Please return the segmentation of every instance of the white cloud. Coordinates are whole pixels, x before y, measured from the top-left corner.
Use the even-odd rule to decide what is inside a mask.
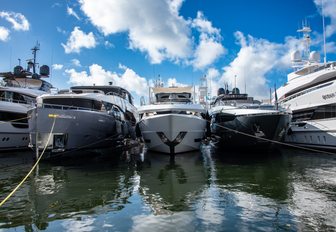
[[[333,41],[331,42],[326,43],[326,51],[330,51],[331,52],[336,53],[336,43]]]
[[[104,44],[106,48],[111,48],[115,46],[110,42],[108,41],[105,41]]]
[[[214,35],[219,36],[220,32],[220,30],[216,28],[213,27],[211,22],[207,20],[202,12],[199,11],[198,10],[196,19],[194,19],[192,23],[193,27],[197,28],[201,33],[211,34]]]
[[[181,83],[180,83],[175,79],[177,78],[168,78],[167,82],[167,86],[170,87],[170,86],[179,87],[184,87],[188,86],[188,85]]]
[[[208,91],[210,94],[210,96],[213,96],[217,95],[217,91],[220,86],[219,83],[220,73],[217,69],[213,68],[209,68],[207,71],[206,75],[207,81]]]
[[[285,62],[285,58],[289,60],[289,56],[291,49],[297,46],[298,41],[291,37],[288,37],[285,44],[281,44],[273,43],[263,39],[258,39],[248,35],[246,38],[243,33],[238,31],[235,35],[241,46],[241,48],[236,57],[229,65],[223,68],[223,73],[220,80],[220,83],[223,87],[225,82],[229,84],[229,89],[233,88],[236,81],[236,86],[244,93],[246,85],[246,92],[251,96],[253,96],[257,99],[262,99],[268,97],[269,92],[268,85],[267,74],[272,70],[283,67],[288,67],[290,62]]]
[[[176,61],[190,57],[192,53],[192,40],[189,38],[190,32],[187,21],[182,18],[178,13],[183,1],[179,0],[143,0],[133,1],[121,0],[117,1],[103,0],[98,0],[94,1],[88,0],[80,0],[81,8],[84,13],[88,16],[93,25],[97,27],[106,35],[122,32],[128,33],[129,37],[129,44],[130,48],[139,50],[147,54],[151,63],[160,63],[166,59]]]
[[[146,95],[148,90],[146,78],[140,76],[135,72],[131,69],[122,65],[118,66],[123,70],[123,74],[117,74],[117,73],[105,70],[100,65],[96,64],[92,64],[89,68],[89,73],[85,72],[87,71],[78,72],[74,69],[68,69],[64,71],[70,76],[69,83],[73,85],[94,85],[92,84],[101,85],[106,85],[112,81],[114,85],[120,86],[135,94],[139,96]]]
[[[206,36],[201,36],[201,39],[199,44],[195,52],[195,58],[193,61],[193,66],[198,69],[202,69],[210,65],[217,59],[226,52],[225,51],[225,50],[221,43],[217,42],[212,38],[210,38]]]
[[[75,27],[70,36],[66,44],[61,43],[65,50],[65,53],[71,53],[75,52],[76,53],[80,53],[81,48],[94,48],[96,45],[96,41],[94,36],[92,32],[86,34],[82,31],[81,31],[79,27]]]
[[[226,52],[226,51],[221,42],[220,30],[212,26],[212,23],[205,18],[202,12],[197,12],[197,18],[193,20],[192,25],[195,28],[200,32],[199,43],[195,51],[194,58],[192,62],[193,66],[197,69],[202,69],[210,65],[218,59],[222,55]]]
[[[68,6],[67,9],[67,14],[71,16],[73,16],[78,20],[80,20],[80,17],[78,15],[73,9]]]
[[[323,16],[326,17],[330,18],[330,24],[326,26],[326,36],[329,37],[336,33],[336,0],[323,0],[323,9],[322,8],[322,1],[320,0],[314,0],[315,5],[321,10],[321,14],[323,10],[323,12]]]
[[[0,41],[7,41],[9,39],[9,35],[10,33],[8,29],[4,27],[0,26]]]
[[[81,67],[81,64],[79,60],[77,59],[72,59],[71,61],[72,65],[79,67]]]
[[[29,23],[25,16],[20,13],[11,12],[1,11],[0,13],[0,17],[3,18],[12,24],[13,29],[18,31],[20,30],[24,31],[28,31],[29,29]]]
[[[59,27],[56,27],[57,32],[64,34],[66,34],[66,31]]]
[[[63,66],[62,64],[53,64],[52,67],[52,69],[56,70],[60,70],[64,67]]]

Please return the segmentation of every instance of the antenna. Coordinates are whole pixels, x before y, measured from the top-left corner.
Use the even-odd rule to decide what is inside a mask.
[[[30,50],[32,50],[33,58],[33,72],[35,75],[36,71],[36,55],[38,50],[40,50],[40,45],[38,41],[37,41],[35,46]]]
[[[324,58],[324,65],[326,65],[326,58],[327,60],[326,53],[326,38],[325,27],[325,23],[323,11],[323,0],[321,0],[321,13],[322,17],[323,31],[323,42]]]
[[[303,33],[304,43],[305,41],[305,46],[304,55],[307,60],[309,59],[310,47],[310,41],[311,43],[310,35],[311,29],[307,24],[307,22],[302,24],[302,29],[297,30],[297,32],[301,32]]]
[[[244,83],[245,91],[245,95],[247,93],[246,88],[246,81],[244,76]]]

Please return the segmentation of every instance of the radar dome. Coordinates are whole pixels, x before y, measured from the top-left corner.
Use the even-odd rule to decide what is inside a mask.
[[[296,50],[297,51],[293,51],[291,54],[291,61],[294,62],[300,62],[302,59],[300,51]]]
[[[15,66],[14,69],[14,75],[16,75],[17,76],[21,74],[23,70],[23,67],[18,65],[19,66]]]
[[[235,94],[240,94],[240,92],[239,88],[233,88],[232,93]]]
[[[219,88],[217,92],[217,94],[218,96],[224,94],[225,94],[225,92],[224,88]]]
[[[32,79],[39,79],[39,75],[37,73],[33,73],[35,74],[32,74]]]
[[[319,63],[320,61],[320,54],[318,52],[314,51],[312,51],[311,53],[310,51],[309,57],[309,61],[314,62],[315,62]]]
[[[50,72],[49,66],[45,65],[42,65],[40,68],[40,75],[45,76],[49,76]]]

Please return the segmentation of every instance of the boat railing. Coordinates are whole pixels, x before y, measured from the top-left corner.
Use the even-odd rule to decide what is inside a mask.
[[[153,103],[156,104],[179,104],[183,103],[184,104],[193,104],[193,102],[192,101],[188,99],[189,100],[183,99],[168,99],[166,100],[160,100]]]
[[[125,96],[122,96],[121,94],[114,92],[110,91],[112,92],[107,92],[106,95],[111,95],[120,97],[124,99],[125,99]]]
[[[102,111],[97,109],[86,107],[82,107],[67,105],[52,104],[48,103],[43,103],[42,106],[42,108],[61,109],[59,110],[79,110],[94,111],[99,112]]]
[[[19,100],[8,98],[0,97],[0,101],[10,102],[15,103],[29,105],[34,103],[32,102],[31,102],[23,100]]]

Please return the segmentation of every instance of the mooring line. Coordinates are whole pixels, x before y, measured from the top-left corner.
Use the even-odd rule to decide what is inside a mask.
[[[0,121],[0,124],[9,123],[22,120],[24,119],[28,119],[32,117],[28,116],[26,117],[25,117],[17,119],[6,121]]]
[[[291,144],[282,142],[269,139],[260,137],[243,132],[226,127],[217,123],[215,123],[216,125],[225,129],[231,131],[250,137],[262,140],[273,143],[281,145],[295,148],[305,150],[314,152],[327,154],[330,155],[336,155],[336,153],[332,152],[331,152],[320,150],[315,149],[301,146]]]
[[[43,150],[41,154],[37,160],[34,165],[28,173],[22,180],[12,191],[5,199],[1,201],[0,206],[0,207],[14,194],[17,190],[26,180],[36,167],[39,163],[44,154],[49,142],[51,138],[52,132],[53,131],[56,120],[56,118],[55,117],[51,128],[51,129],[46,145]],[[38,149],[37,144],[37,140],[36,143],[36,149]]]

